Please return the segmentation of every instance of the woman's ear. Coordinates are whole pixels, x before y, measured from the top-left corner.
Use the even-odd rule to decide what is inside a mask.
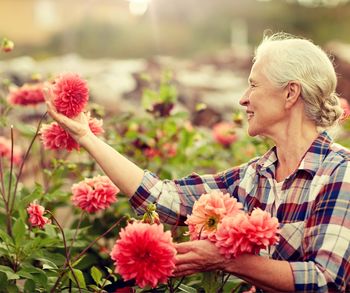
[[[286,102],[285,105],[286,109],[288,109],[292,107],[298,100],[301,94],[301,86],[300,82],[296,81],[290,81],[287,86],[286,88],[287,92]]]

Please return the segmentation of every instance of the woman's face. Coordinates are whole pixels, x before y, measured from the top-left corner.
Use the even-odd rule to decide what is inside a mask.
[[[267,78],[262,69],[266,66],[267,57],[262,57],[255,62],[252,67],[248,81],[249,86],[248,87],[240,101],[241,106],[245,106],[248,120],[248,132],[250,136],[263,135],[272,138],[280,131],[283,131],[283,126],[286,119],[285,101],[288,95],[287,89],[277,87]]]

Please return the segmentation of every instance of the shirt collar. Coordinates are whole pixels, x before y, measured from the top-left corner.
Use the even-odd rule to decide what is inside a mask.
[[[311,175],[314,175],[329,151],[329,148],[332,142],[332,139],[325,130],[315,139],[309,148],[304,155],[299,165],[298,170],[304,170],[311,173]],[[274,146],[260,158],[257,162],[257,171],[262,175],[267,175],[267,173],[271,174],[275,174],[275,169],[277,160],[278,160],[276,152],[276,146]]]

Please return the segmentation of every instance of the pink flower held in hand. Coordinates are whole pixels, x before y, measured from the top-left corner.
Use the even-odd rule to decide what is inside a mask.
[[[116,241],[111,253],[111,257],[115,262],[116,267],[115,271],[121,275],[125,281],[135,279],[138,286],[142,288],[146,286],[156,287],[158,283],[166,283],[168,278],[171,276],[175,267],[175,257],[176,253],[170,231],[164,232],[163,225],[134,222],[121,230],[119,235],[120,239]]]
[[[29,215],[29,221],[33,227],[38,226],[39,228],[43,228],[46,224],[51,223],[50,219],[47,219],[49,218],[43,216],[45,211],[45,208],[42,206],[34,202],[33,202],[27,207],[27,211]]]
[[[108,208],[109,206],[117,200],[116,195],[120,190],[117,188],[107,176],[94,176],[96,177],[86,179],[72,186],[72,194],[73,192],[72,200],[74,205],[90,213],[91,213]]]
[[[79,150],[80,148],[78,143],[72,138],[68,132],[61,127],[58,123],[54,122],[50,123],[52,124],[46,125],[48,124],[43,124],[40,130],[41,138],[42,141],[45,149],[49,149],[54,150],[64,149],[68,151],[72,151],[74,149]]]
[[[242,212],[243,205],[236,200],[228,194],[223,194],[222,192],[214,190],[207,194],[204,194],[194,203],[192,213],[187,219],[185,223],[189,226],[189,233],[191,240],[204,239],[208,238],[212,241],[215,241],[215,233],[218,225],[225,216],[230,215],[234,215],[238,213]]]
[[[70,118],[75,117],[82,112],[88,101],[89,93],[86,81],[81,79],[79,75],[72,73],[67,73],[60,76],[54,81],[53,90],[54,98],[53,102],[57,110],[57,111]]]
[[[237,136],[235,132],[234,127],[235,127],[233,123],[225,122],[221,122],[216,124],[215,124],[212,130],[213,136],[215,141],[223,145],[224,146],[228,146],[237,140]]]
[[[215,245],[219,248],[219,252],[227,258],[232,258],[242,254],[243,253],[251,253],[254,251],[254,247],[252,243],[248,240],[247,235],[247,230],[252,227],[249,222],[248,217],[245,213],[241,213],[234,216],[225,217],[222,221],[218,226],[216,233],[216,240]]]
[[[254,243],[257,249],[263,249],[270,245],[273,245],[277,243],[279,239],[278,235],[279,229],[279,225],[277,217],[272,217],[268,212],[264,211],[258,208],[253,210],[253,211],[249,217],[249,221],[252,226],[248,231],[248,238],[250,242]]]
[[[232,217],[225,217],[219,225],[216,234],[216,241],[215,245],[219,248],[220,253],[224,255],[228,258],[236,257],[243,253],[252,253],[257,254],[262,249],[266,248],[267,246],[276,244],[279,238],[278,235],[278,226],[279,226],[277,218],[269,216],[270,214],[258,208],[253,211],[251,215],[242,214],[238,214]]]
[[[45,149],[57,150],[64,149],[68,151],[72,151],[73,149],[77,150],[81,149],[79,145],[68,132],[61,127],[58,123],[54,122],[48,125],[44,124],[40,130],[41,138]],[[102,127],[104,121],[94,118],[90,118],[88,123],[90,130],[96,135],[100,135],[105,131]]]
[[[6,157],[10,162],[11,158],[11,140],[9,140],[2,136],[0,136],[0,157]],[[13,150],[13,163],[17,165],[19,165],[22,161],[22,153],[19,147],[14,145]]]
[[[17,105],[27,106],[28,105],[36,105],[44,102],[44,95],[43,91],[42,86],[41,84],[30,85],[26,84],[21,87],[11,91],[7,99],[10,104]]]

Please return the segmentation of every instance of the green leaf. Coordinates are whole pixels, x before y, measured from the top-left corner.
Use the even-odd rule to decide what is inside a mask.
[[[94,266],[93,266],[90,271],[92,277],[96,284],[100,284],[99,283],[102,277],[102,274],[100,270]]]
[[[6,288],[7,282],[8,284],[7,278],[5,273],[1,272],[0,273],[0,288]]]
[[[57,265],[53,262],[45,258],[37,258],[37,260],[41,261],[43,264],[43,269],[58,269]]]
[[[36,131],[36,127],[35,127],[32,125],[25,124],[21,123],[17,123],[16,125],[16,129],[18,129],[21,133],[22,135],[27,137],[32,138]]]
[[[93,285],[89,285],[88,287],[94,291],[92,292],[100,292],[101,288],[97,287],[99,286]]]
[[[77,280],[80,287],[81,288],[86,288],[86,285],[83,273],[79,270],[77,269],[73,269],[74,274]],[[71,280],[77,285],[76,281],[73,275],[71,269],[68,274],[69,279]]]
[[[6,287],[6,292],[9,293],[15,293],[19,292],[19,291],[16,285],[12,284],[8,284]]]
[[[35,282],[33,280],[29,279],[27,279],[24,286],[24,292],[26,293],[30,293],[35,292],[35,287],[36,289]]]
[[[20,204],[24,207],[26,208],[30,203],[34,201],[42,198],[43,194],[43,189],[41,185],[37,183],[36,182],[34,190],[29,194],[27,194],[25,193],[24,197],[22,197]]]
[[[22,219],[18,219],[14,225],[13,228],[13,232],[15,240],[16,245],[19,246],[22,244],[25,238],[26,232],[26,227],[24,222]]]
[[[6,276],[8,280],[12,280],[19,279],[20,277],[19,275],[14,272],[11,268],[6,266],[0,265],[0,271],[6,274]]]
[[[188,293],[197,293],[197,290],[195,288],[188,286],[184,284],[180,284],[180,286],[178,288],[180,291]]]
[[[21,270],[17,273],[21,276],[30,276],[27,274],[30,274],[32,280],[41,285],[41,286],[46,288],[48,284],[47,272],[44,271],[29,264],[25,263],[22,267]]]
[[[40,273],[36,274],[33,274],[33,280],[37,283],[38,283],[44,287],[48,286],[47,285],[47,281],[48,281],[47,277],[45,273]]]
[[[82,256],[73,263],[72,262],[72,267],[74,267],[78,265],[85,257],[87,255],[84,255]]]
[[[8,232],[6,232],[1,229],[0,230],[0,238],[8,245],[13,245],[13,241],[11,237],[6,233]]]

